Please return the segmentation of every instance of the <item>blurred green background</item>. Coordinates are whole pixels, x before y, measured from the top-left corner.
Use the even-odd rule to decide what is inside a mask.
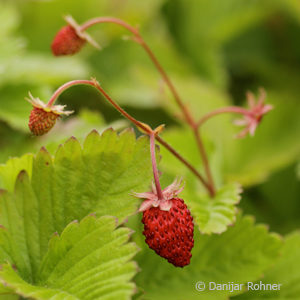
[[[163,123],[168,125],[163,137],[200,169],[202,164],[190,135],[178,116],[179,112],[162,81],[146,55],[139,46],[126,38],[128,33],[114,25],[99,25],[88,30],[104,49],[100,53],[88,45],[76,57],[54,58],[50,50],[50,44],[57,31],[64,25],[63,15],[70,14],[80,23],[92,17],[109,15],[122,18],[133,25],[138,25],[142,34],[174,81],[182,97],[197,118],[213,109],[231,104],[245,105],[245,94],[248,89],[256,92],[261,85],[267,92],[267,101],[276,108],[265,117],[254,137],[237,140],[233,138],[238,129],[231,124],[233,117],[220,116],[204,125],[203,132],[218,185],[230,181],[240,182],[245,189],[240,206],[244,212],[252,214],[260,221],[269,224],[271,230],[284,234],[300,227],[300,70],[300,4],[298,0],[153,0],[149,1],[133,0],[106,0],[6,1],[0,0],[0,29],[0,162],[4,163],[9,157],[37,151],[41,145],[46,145],[50,151],[55,151],[57,145],[73,134],[82,140],[93,127],[101,131],[110,125],[119,130],[129,125],[90,87],[75,87],[67,91],[60,97],[59,102],[76,111],[73,116],[60,122],[51,133],[39,138],[32,137],[27,126],[30,106],[24,99],[30,90],[33,95],[46,101],[55,89],[68,80],[96,77],[112,97],[135,117],[154,126]],[[161,167],[167,173],[187,174],[185,167],[177,163],[163,150]]]

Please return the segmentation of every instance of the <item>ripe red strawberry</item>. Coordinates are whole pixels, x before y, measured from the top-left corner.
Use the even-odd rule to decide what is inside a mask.
[[[169,211],[164,211],[157,207],[152,207],[144,211],[142,221],[144,225],[144,229],[143,233],[146,238],[146,242],[150,248],[154,250],[157,254],[163,257],[175,266],[179,267],[183,267],[189,264],[191,256],[192,256],[191,251],[194,245],[193,234],[194,227],[193,223],[193,219],[187,207],[182,199],[178,198],[174,198],[169,201],[173,204]]]
[[[101,48],[93,39],[89,34],[85,32],[77,22],[70,16],[66,16],[65,19],[68,24],[59,30],[54,39],[51,46],[52,51],[55,56],[70,55],[75,54],[80,51],[84,44],[87,42],[94,46],[95,48],[99,49]]]
[[[155,187],[153,185],[153,191],[148,193],[140,193],[136,194],[137,197],[146,199],[142,204],[139,211],[143,211],[142,223],[144,224],[144,229],[143,233],[146,238],[146,242],[150,248],[154,250],[157,254],[166,259],[176,267],[183,267],[189,264],[192,255],[191,251],[194,245],[193,234],[194,228],[193,219],[184,201],[176,196],[183,188],[179,188],[180,182],[175,181],[175,182],[163,190],[163,199],[158,201],[158,199]]]
[[[50,111],[48,112],[44,110],[41,108],[34,107],[31,112],[30,115],[29,120],[29,124],[28,124],[31,131],[34,135],[39,136],[44,134],[51,130],[51,128],[55,125],[56,121],[56,119],[60,116]]]
[[[58,33],[56,35],[52,43],[51,47],[52,51],[55,56],[67,55],[71,55],[76,53],[79,52],[82,47],[86,42],[86,40],[82,38],[78,35],[76,31],[71,25],[67,25],[60,29]]]

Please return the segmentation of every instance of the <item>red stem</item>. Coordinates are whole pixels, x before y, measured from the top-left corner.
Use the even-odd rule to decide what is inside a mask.
[[[48,107],[51,107],[55,102],[59,95],[67,89],[73,86],[81,84],[86,85],[90,85],[98,89],[98,90],[105,98],[108,101],[126,118],[138,127],[143,130],[149,135],[152,133],[152,130],[139,121],[134,118],[125,111],[100,87],[99,83],[95,80],[75,80],[66,83],[57,89],[52,96],[47,104]],[[188,169],[197,176],[204,185],[209,191],[209,186],[205,180],[199,172],[187,161],[170,145],[160,137],[157,135],[155,135],[156,140],[161,144],[179,160],[184,164],[185,164]]]
[[[66,83],[59,87],[53,94],[47,104],[47,107],[51,107],[55,102],[56,100],[64,91],[72,86],[79,85],[91,85],[91,81],[89,80],[74,80]]]
[[[197,124],[197,128],[198,128],[204,124],[207,120],[219,114],[228,113],[233,113],[245,115],[250,116],[250,117],[254,115],[253,114],[252,112],[240,107],[234,106],[230,106],[228,107],[220,108],[208,113],[209,114],[204,115],[198,122]]]
[[[66,83],[57,89],[54,93],[50,99],[47,104],[48,107],[51,107],[53,105],[60,94],[72,86],[79,85],[90,85],[96,88],[115,108],[117,110],[126,118],[140,128],[149,133],[149,129],[147,127],[137,120],[130,115],[124,110],[104,91],[96,80],[75,80]]]
[[[141,45],[146,52],[166,83],[173,95],[176,102],[182,111],[186,120],[186,121],[193,130],[194,135],[203,161],[204,167],[207,177],[210,186],[208,190],[211,196],[215,196],[215,190],[213,178],[211,174],[210,168],[206,152],[195,121],[185,105],[181,99],[175,87],[165,71],[150,48],[144,40],[137,29],[124,21],[123,20],[111,17],[99,17],[90,20],[83,24],[80,29],[83,31],[92,26],[96,24],[103,23],[113,23],[119,25],[123,27],[132,33],[135,37],[135,41]]]
[[[210,186],[199,172],[187,161],[173,148],[165,141],[160,137],[158,136],[156,136],[156,140],[162,145],[170,152],[179,160],[185,165],[186,165],[191,172],[197,177],[206,188],[209,191],[210,195],[213,195],[213,191]]]
[[[151,158],[153,173],[156,189],[158,200],[163,200],[163,195],[161,187],[159,180],[159,176],[156,159],[155,150],[155,134],[156,133],[152,132],[149,134],[150,140],[150,148]]]
[[[105,23],[113,23],[121,26],[131,32],[136,37],[135,41],[141,45],[149,56],[166,83],[170,89],[177,103],[182,110],[186,119],[189,124],[193,123],[191,116],[186,107],[182,101],[174,86],[163,68],[150,48],[144,40],[137,29],[126,22],[120,19],[112,17],[99,17],[90,20],[80,26],[80,30],[83,31],[96,24]]]

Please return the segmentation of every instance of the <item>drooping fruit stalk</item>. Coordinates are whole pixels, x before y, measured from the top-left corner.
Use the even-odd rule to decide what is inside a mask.
[[[145,51],[162,77],[164,81],[169,88],[174,97],[175,100],[183,114],[185,120],[192,130],[193,134],[195,137],[197,145],[199,149],[200,154],[203,161],[204,168],[208,182],[207,183],[209,187],[208,190],[209,194],[213,197],[215,194],[215,189],[214,182],[210,168],[208,159],[206,151],[201,137],[197,126],[196,122],[179,95],[174,85],[164,69],[154,54],[137,29],[124,21],[120,19],[111,17],[100,17],[92,19],[88,21],[80,26],[71,16],[67,16],[66,19],[67,23],[72,27],[78,35],[78,37],[87,41],[88,41],[95,46],[95,42],[86,33],[86,29],[97,24],[104,23],[112,23],[122,27],[129,31],[133,34],[134,38],[133,40],[142,46]],[[63,34],[60,30],[56,36],[54,40],[56,40]],[[59,51],[53,51],[53,47],[52,49],[54,55],[65,55],[65,53],[59,54]],[[57,48],[60,48],[58,44]]]
[[[35,112],[35,108],[40,108],[46,113],[52,112],[57,114],[57,117],[63,114],[68,115],[72,113],[72,111],[65,111],[63,110],[65,106],[61,105],[54,105],[58,97],[67,89],[73,86],[80,85],[88,85],[92,86],[98,90],[113,107],[117,110],[126,118],[147,134],[151,133],[151,128],[145,124],[137,120],[129,114],[123,109],[109,96],[95,79],[90,80],[74,80],[66,83],[60,87],[55,91],[50,99],[47,103],[42,102],[39,98],[34,98],[30,93],[30,99],[27,99],[33,106],[30,117],[29,126],[30,129],[34,135],[41,135],[46,133],[46,131],[40,130],[39,128],[45,126],[41,119],[36,119],[33,127],[32,116]],[[173,155],[180,161],[202,182],[205,187],[209,190],[210,186],[196,169],[170,145],[162,138],[156,134],[155,139],[169,151]],[[47,132],[53,127],[55,123],[56,119],[51,125],[53,125],[47,131]],[[37,130],[35,128],[39,129]]]
[[[158,201],[159,201],[163,200],[163,196],[160,183],[159,180],[159,176],[156,159],[155,154],[155,133],[153,132],[152,131],[149,135],[150,139],[150,151],[152,166],[154,179]]]
[[[166,259],[176,267],[183,267],[189,264],[192,255],[191,251],[194,245],[193,234],[194,228],[193,219],[183,199],[176,197],[183,189],[181,185],[181,181],[176,180],[162,191],[159,179],[159,175],[156,161],[155,148],[155,130],[149,134],[150,140],[150,149],[154,180],[152,187],[152,192],[139,193],[135,193],[135,196],[144,200],[139,209],[143,214],[142,221],[144,228],[145,241],[151,249],[153,249],[157,254]]]

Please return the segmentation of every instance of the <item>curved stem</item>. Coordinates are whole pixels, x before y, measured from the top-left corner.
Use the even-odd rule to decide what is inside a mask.
[[[211,118],[219,114],[228,113],[233,113],[251,116],[253,116],[253,114],[249,111],[243,108],[235,106],[228,106],[230,107],[225,107],[217,109],[203,116],[197,123],[197,128],[198,128],[204,124],[202,123],[204,123]]]
[[[150,140],[150,148],[151,158],[153,173],[156,189],[158,200],[163,200],[163,195],[161,187],[159,180],[159,177],[157,165],[155,151],[155,134],[153,131],[149,134]]]
[[[125,28],[131,32],[135,35],[139,35],[139,33],[137,29],[131,25],[121,19],[116,18],[112,17],[98,17],[91,19],[86,22],[80,26],[80,30],[83,31],[96,24],[103,23],[112,23],[117,24]]]
[[[123,20],[111,17],[99,17],[90,20],[85,23],[81,25],[80,30],[83,31],[92,26],[96,24],[103,23],[113,23],[121,26],[131,32],[135,36],[135,41],[141,45],[148,55],[151,60],[155,66],[172,93],[177,104],[180,108],[184,116],[186,121],[192,129],[199,148],[200,154],[202,158],[205,167],[205,171],[208,179],[210,188],[208,189],[212,197],[215,193],[215,189],[213,179],[207,157],[202,140],[199,133],[195,128],[197,128],[197,124],[179,95],[175,87],[169,77],[160,63],[148,45],[144,40],[137,29],[124,21]]]
[[[144,131],[149,134],[150,133],[149,128],[148,128],[139,121],[130,115],[124,110],[104,91],[96,80],[74,80],[69,82],[68,82],[63,85],[56,90],[50,99],[47,104],[48,107],[51,107],[55,102],[58,97],[67,89],[73,86],[78,85],[90,85],[96,88],[106,99],[108,101],[115,107],[115,109],[119,111],[122,115]]]
[[[53,94],[47,104],[47,107],[51,107],[55,102],[58,97],[66,90],[71,87],[77,85],[91,85],[91,81],[89,80],[74,80],[66,83],[59,87]]]
[[[90,20],[80,26],[80,30],[83,31],[96,24],[105,23],[111,23],[119,25],[131,32],[135,37],[135,41],[141,45],[144,49],[154,64],[166,83],[170,89],[177,103],[181,109],[186,119],[189,124],[193,124],[193,121],[191,115],[182,101],[173,84],[167,74],[163,68],[150,48],[139,33],[138,29],[132,26],[126,22],[120,19],[112,17],[99,17]]]
[[[48,107],[52,106],[60,95],[67,89],[73,86],[82,84],[85,85],[90,85],[96,88],[105,98],[108,101],[126,118],[138,127],[143,130],[149,135],[153,132],[151,129],[130,115],[115,102],[103,89],[96,80],[75,80],[66,83],[57,89],[52,96],[47,104]],[[199,172],[188,162],[178,153],[177,153],[175,149],[160,137],[157,135],[155,135],[155,139],[161,144],[178,159],[189,169],[197,176],[204,185],[209,191],[209,186]]]

